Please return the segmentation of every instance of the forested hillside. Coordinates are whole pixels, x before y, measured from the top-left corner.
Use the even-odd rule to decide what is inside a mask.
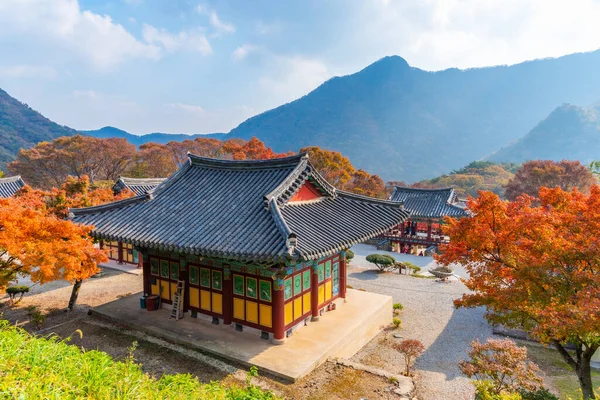
[[[230,135],[247,139],[255,135],[278,151],[313,145],[339,151],[350,158],[356,166],[380,175],[385,179],[412,181],[433,177],[460,167],[475,159],[483,158],[523,136],[557,106],[563,103],[590,104],[600,98],[600,51],[590,53],[576,54],[554,59],[535,60],[516,65],[462,70],[452,69],[436,72],[428,72],[410,66],[401,57],[387,57],[352,75],[333,78],[302,98],[249,119],[231,131]]]
[[[599,107],[584,108],[568,104],[564,104],[556,109],[525,136],[521,139],[497,152],[488,158],[493,161],[518,162],[538,159],[559,161],[564,159],[571,160],[578,160],[586,164],[600,157],[600,130]]]
[[[7,162],[15,158],[20,148],[29,148],[41,141],[51,140],[57,137],[71,135],[75,133],[73,129],[56,124],[28,106],[28,105],[13,98],[0,88],[0,170],[4,169]]]

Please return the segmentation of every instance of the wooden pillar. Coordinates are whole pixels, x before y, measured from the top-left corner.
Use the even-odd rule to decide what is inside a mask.
[[[223,323],[226,325],[231,325],[232,321],[233,309],[233,289],[231,271],[229,267],[224,267],[223,280]]]
[[[432,221],[429,220],[428,223],[427,237],[428,241],[431,241],[432,235]]]
[[[145,295],[151,295],[151,273],[150,258],[146,249],[142,251],[138,250],[139,254],[143,256],[142,260],[143,260],[142,266],[143,278],[143,290]]]
[[[117,260],[119,264],[122,264],[123,262],[123,244],[120,240],[118,243],[118,260]]]
[[[318,276],[318,263],[315,262],[311,270],[311,310],[312,314],[311,317],[311,321],[318,321],[320,316],[319,317],[318,290],[319,285]]]
[[[273,299],[273,329],[274,337],[272,341],[275,344],[281,344],[285,342],[284,317],[284,280],[277,276],[274,282]]]
[[[339,276],[339,283],[340,287],[339,289],[340,297],[344,299],[346,299],[346,289],[347,283],[346,285],[347,277],[347,269],[346,252],[342,252],[341,255],[340,261]]]

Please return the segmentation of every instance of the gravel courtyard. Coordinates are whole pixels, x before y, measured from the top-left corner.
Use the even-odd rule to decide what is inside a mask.
[[[404,307],[399,316],[402,320],[402,328],[398,331],[404,339],[421,339],[427,350],[416,362],[418,395],[421,400],[449,399],[464,400],[472,398],[473,388],[468,379],[461,374],[458,367],[458,361],[465,358],[470,342],[478,338],[483,341],[492,335],[492,330],[483,317],[484,309],[455,309],[452,302],[468,290],[458,279],[448,283],[435,282],[435,279],[417,278],[395,273],[377,273],[374,266],[364,260],[367,255],[373,253],[384,253],[369,245],[357,245],[351,249],[356,253],[348,269],[348,284],[355,288],[393,296],[394,302],[400,302]],[[394,351],[384,351],[388,347],[381,343],[384,337],[391,337],[385,333],[375,339],[358,353],[354,358],[358,361],[382,367],[394,372],[400,372],[403,364],[401,356]],[[400,260],[409,261],[420,266],[425,270],[436,262],[430,257],[421,257],[392,253],[387,253]],[[458,276],[465,276],[465,272],[460,268],[454,268]]]

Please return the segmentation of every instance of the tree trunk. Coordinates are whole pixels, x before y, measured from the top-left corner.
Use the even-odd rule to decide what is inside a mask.
[[[587,357],[584,352],[581,359],[577,368],[576,367],[576,372],[582,393],[585,400],[591,399],[595,399],[594,390],[591,375],[591,367],[590,369],[591,355]]]
[[[77,300],[81,285],[82,285],[82,281],[83,280],[79,279],[75,281],[70,298],[68,305],[68,311],[72,311],[74,307]]]

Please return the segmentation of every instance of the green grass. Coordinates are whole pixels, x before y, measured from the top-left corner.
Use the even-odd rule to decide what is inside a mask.
[[[108,354],[98,351],[85,351],[62,340],[56,336],[42,337],[33,336],[19,328],[9,325],[8,321],[0,321],[0,398],[38,399],[184,399],[243,400],[265,400],[276,399],[273,395],[250,384],[249,379],[244,387],[237,386],[225,387],[217,382],[203,384],[190,374],[163,375],[160,379],[156,379],[143,372],[140,365],[133,360],[133,347],[130,358],[123,362],[113,360]],[[257,371],[253,370],[249,375],[255,375]]]
[[[548,348],[526,342],[519,342],[527,348],[529,358],[539,366],[543,370],[558,393],[560,399],[579,399],[579,385],[576,374],[562,358],[559,353],[551,348]],[[596,388],[600,387],[600,372],[592,369],[592,380]]]

